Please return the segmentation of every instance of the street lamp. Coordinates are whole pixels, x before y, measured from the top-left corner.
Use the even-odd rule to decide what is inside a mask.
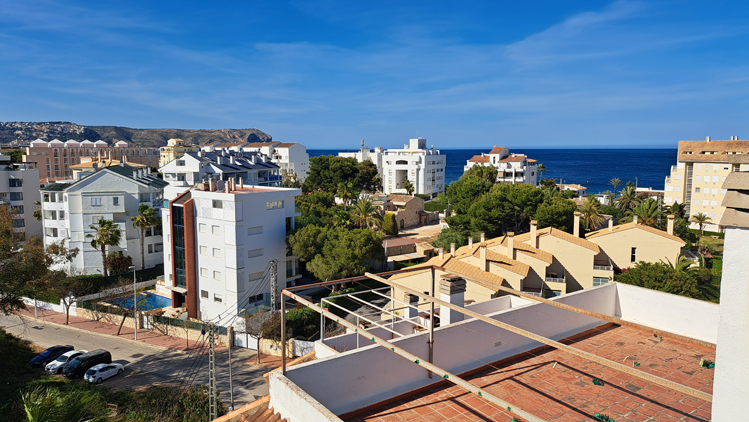
[[[135,336],[134,338],[137,342],[138,319],[137,316],[137,308],[136,285],[136,271],[135,266],[129,266],[128,269],[133,269],[133,304]]]

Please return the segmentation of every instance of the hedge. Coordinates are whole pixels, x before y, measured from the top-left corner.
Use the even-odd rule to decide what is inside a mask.
[[[424,205],[424,210],[430,212],[432,212],[437,211],[441,213],[445,211],[448,205],[440,202],[432,201],[430,202],[426,202]]]

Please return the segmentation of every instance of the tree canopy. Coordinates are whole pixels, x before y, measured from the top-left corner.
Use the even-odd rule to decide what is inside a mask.
[[[359,164],[355,158],[341,157],[327,155],[310,158],[310,169],[302,187],[305,193],[309,192],[322,191],[336,193],[342,184],[348,189],[350,184],[350,189],[356,192],[365,191],[371,192],[377,190],[381,184],[376,165],[367,160]]]
[[[468,171],[464,172],[463,176],[475,176],[485,180],[492,183],[496,183],[498,171],[495,166],[491,166],[473,165]]]
[[[712,277],[709,270],[699,267],[690,267],[682,258],[678,258],[675,262],[661,262],[657,263],[639,262],[633,267],[615,276],[617,282],[625,283],[673,294],[704,300],[717,302],[719,298],[719,288],[712,284]]]

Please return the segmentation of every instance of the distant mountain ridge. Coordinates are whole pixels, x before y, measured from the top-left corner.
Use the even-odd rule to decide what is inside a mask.
[[[266,142],[272,140],[271,136],[257,129],[139,129],[115,126],[84,126],[69,122],[0,122],[0,144],[25,145],[36,139],[49,140],[58,139],[62,141],[73,140],[82,141],[82,140],[115,142],[122,140],[137,146],[148,147],[158,147],[166,145],[168,138],[180,138],[192,144],[204,145],[214,141],[237,142],[241,141],[260,142]]]

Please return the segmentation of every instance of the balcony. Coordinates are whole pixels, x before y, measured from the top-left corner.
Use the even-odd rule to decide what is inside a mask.
[[[563,270],[561,273],[555,272],[547,272],[545,277],[545,281],[547,282],[562,283],[566,283],[566,275]]]
[[[609,259],[605,258],[607,259],[594,260],[594,264],[593,268],[594,270],[613,271],[613,265],[612,263]]]

